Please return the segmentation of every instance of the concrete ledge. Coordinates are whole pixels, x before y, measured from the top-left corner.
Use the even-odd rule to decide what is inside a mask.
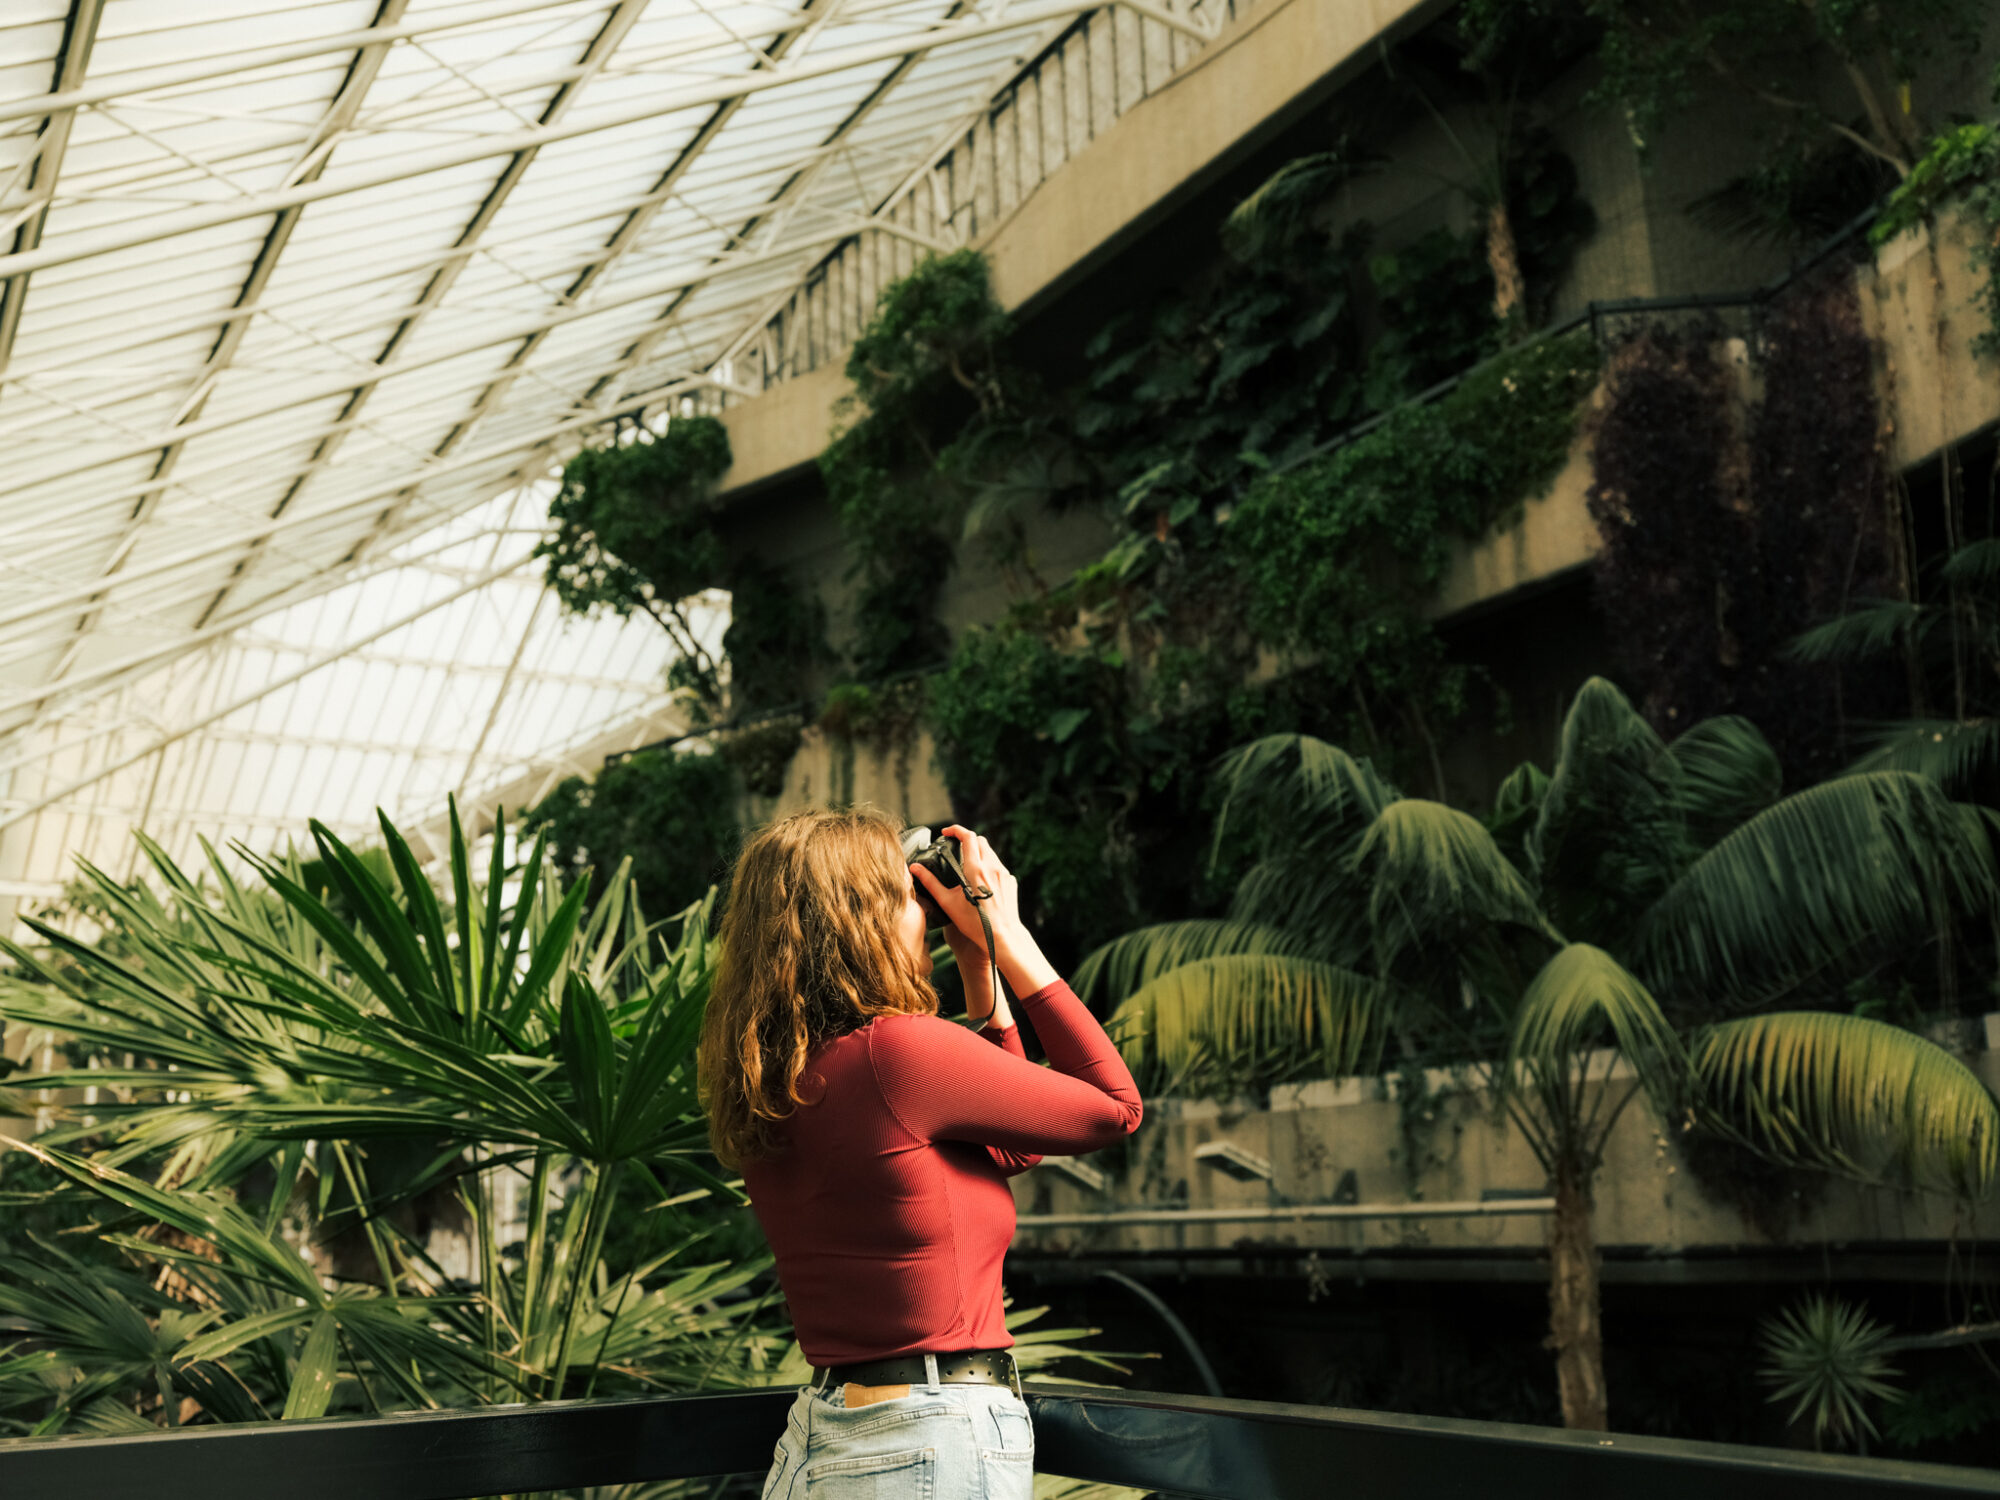
[[[720,493],[730,497],[792,475],[814,465],[831,434],[836,404],[853,390],[840,365],[828,365],[771,388],[762,395],[725,409],[720,418],[729,435],[733,462],[720,479]]]
[[[1565,465],[1546,492],[1525,502],[1511,524],[1494,529],[1475,543],[1455,542],[1450,566],[1426,612],[1434,620],[1444,619],[1550,580],[1591,561],[1601,541],[1584,501],[1593,478],[1588,438],[1580,431]]]
[[[995,289],[1004,305],[1021,310],[1085,273],[1183,199],[1205,187],[1264,135],[1282,127],[1341,82],[1344,72],[1372,60],[1376,39],[1448,8],[1441,0],[1268,0],[1228,29],[1157,92],[1137,105],[1027,198],[981,242],[992,259]]]
[[[1863,323],[1881,353],[1877,379],[1889,456],[1898,470],[1907,469],[2000,420],[2000,359],[1974,353],[1973,342],[1991,326],[1979,302],[1980,278],[1974,264],[1976,226],[1968,213],[1956,212],[1941,215],[1935,228],[1915,228],[1880,248],[1875,267],[1859,271]]]
[[[1340,81],[1341,70],[1367,60],[1376,37],[1445,9],[1444,0],[1268,0],[1214,41],[1163,88],[1122,116],[975,243],[991,259],[995,292],[1002,305],[1018,312],[1091,270],[1256,144],[1255,137],[1276,129]],[[802,471],[825,445],[835,403],[850,389],[838,366],[824,366],[723,411],[736,460],[720,484],[725,495]]]

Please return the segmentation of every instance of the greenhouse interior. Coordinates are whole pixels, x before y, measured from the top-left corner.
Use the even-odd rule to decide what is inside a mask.
[[[1641,1495],[2000,1494],[2000,9],[1976,0],[7,0],[0,8],[0,1192],[0,1494],[690,1500],[1256,1500],[1627,1489]]]

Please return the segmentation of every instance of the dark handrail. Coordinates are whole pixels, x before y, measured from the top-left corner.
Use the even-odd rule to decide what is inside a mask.
[[[1091,1388],[1031,1385],[1040,1471],[1218,1500],[1426,1500],[1549,1500],[1553,1497],[1615,1495],[1621,1500],[1884,1500],[2000,1494],[2000,1474],[1980,1470],[1684,1441],[1212,1398],[1120,1394]],[[139,1435],[0,1441],[0,1495],[12,1500],[205,1500],[270,1493],[296,1500],[461,1500],[498,1494],[764,1471],[794,1392],[778,1390],[189,1428]]]

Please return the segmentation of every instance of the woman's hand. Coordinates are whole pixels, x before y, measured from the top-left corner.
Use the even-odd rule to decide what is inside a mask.
[[[963,974],[987,962],[986,936],[979,916],[982,910],[991,925],[997,961],[1003,976],[1019,995],[1042,989],[1057,977],[1020,918],[1018,882],[984,838],[959,825],[947,825],[942,832],[957,839],[961,864],[969,887],[982,888],[992,893],[976,902],[969,897],[966,887],[946,889],[930,871],[916,865],[912,871],[948,922],[947,937]]]

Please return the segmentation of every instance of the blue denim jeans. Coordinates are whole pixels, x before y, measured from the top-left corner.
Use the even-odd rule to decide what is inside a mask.
[[[802,1389],[792,1407],[762,1493],[762,1500],[1032,1500],[1033,1431],[1026,1404],[1007,1387],[978,1384],[917,1385],[910,1395],[847,1410],[842,1387]]]

